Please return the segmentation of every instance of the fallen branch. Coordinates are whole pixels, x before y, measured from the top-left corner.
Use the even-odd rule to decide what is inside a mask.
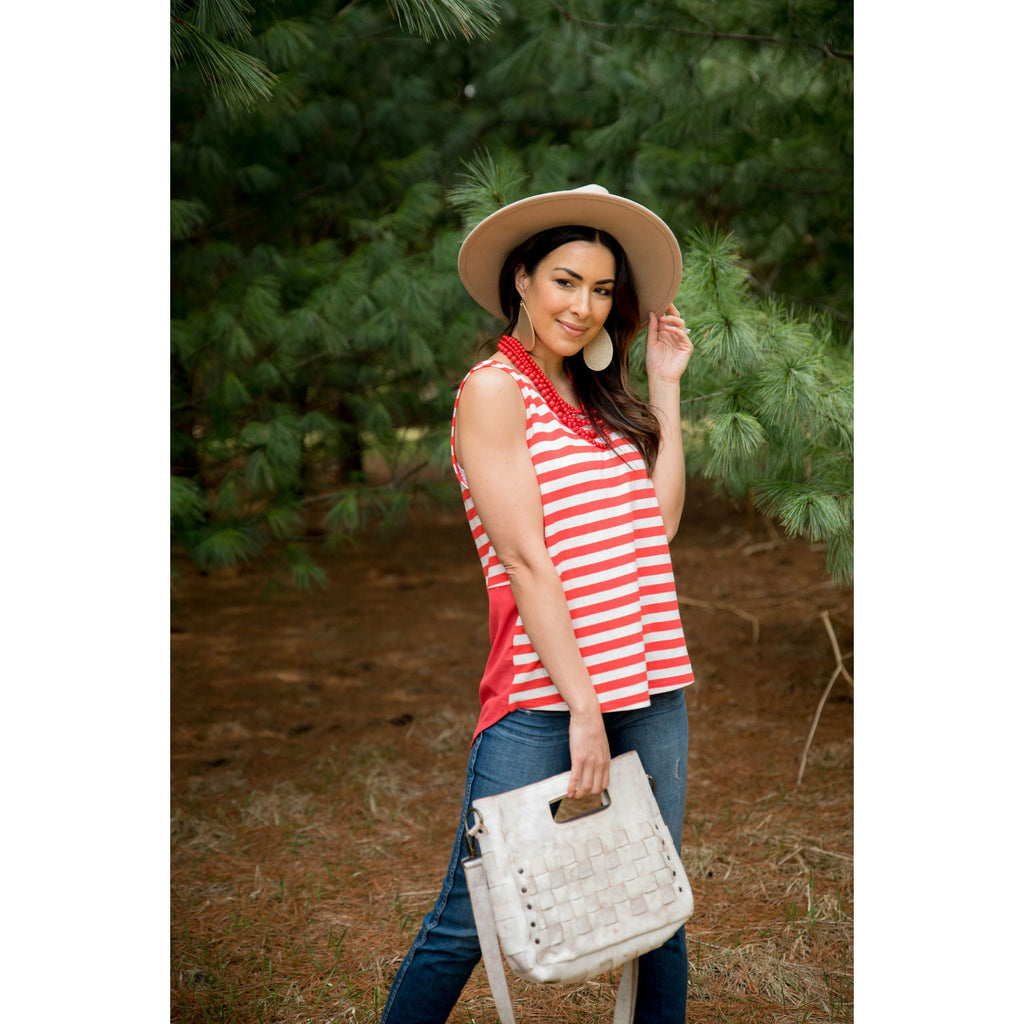
[[[678,603],[692,607],[697,607],[712,610],[723,610],[749,621],[752,625],[752,642],[756,644],[759,640],[759,619],[752,614],[734,606],[722,603],[707,602],[677,594]]]
[[[802,756],[796,786],[800,785],[805,770],[810,748],[818,725],[823,708],[830,694],[835,682],[840,675],[844,676],[852,689],[854,680],[843,664],[844,660],[839,648],[838,642],[827,611],[823,611],[820,615],[824,623],[830,639],[836,663],[836,667],[818,704],[811,728],[806,741]]]
[[[745,557],[764,552],[775,550],[784,547],[789,542],[786,538],[781,536],[770,519],[763,517],[763,520],[768,532],[772,536],[769,541],[749,545],[741,549],[741,554]]]

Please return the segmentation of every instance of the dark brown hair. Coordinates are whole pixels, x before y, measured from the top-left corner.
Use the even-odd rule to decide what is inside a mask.
[[[650,406],[635,394],[630,384],[627,359],[629,350],[640,326],[637,296],[628,260],[617,240],[603,230],[575,225],[568,225],[545,230],[532,236],[511,251],[505,259],[499,277],[499,294],[502,311],[509,319],[504,333],[511,333],[517,323],[521,299],[515,284],[515,271],[521,264],[529,277],[533,275],[539,262],[554,249],[577,240],[604,245],[613,255],[616,267],[612,309],[603,325],[613,341],[613,357],[608,367],[598,372],[587,367],[581,351],[565,361],[582,408],[592,420],[602,419],[606,430],[617,429],[637,446],[643,457],[648,473],[652,472],[660,442],[660,425]],[[603,437],[605,433],[595,421],[594,426]]]

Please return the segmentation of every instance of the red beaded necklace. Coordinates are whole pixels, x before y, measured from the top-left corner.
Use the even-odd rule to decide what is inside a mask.
[[[516,338],[503,334],[498,344],[498,349],[512,362],[515,367],[532,381],[549,407],[560,422],[590,442],[600,447],[607,447],[606,443],[598,434],[589,417],[582,411],[574,408],[565,401],[530,354]],[[595,417],[594,422],[603,428],[603,421]]]

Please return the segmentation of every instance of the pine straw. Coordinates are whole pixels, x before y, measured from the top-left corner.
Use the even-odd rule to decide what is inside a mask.
[[[789,961],[775,942],[768,941],[763,944],[749,944],[728,948],[704,942],[697,943],[693,953],[696,963],[696,978],[699,988],[722,994],[763,997],[785,1006],[803,1007],[816,1003],[827,1013],[831,990],[822,969]],[[694,991],[695,998],[709,998],[705,992]]]
[[[446,791],[448,771],[427,773],[413,784],[406,773],[389,765],[376,743],[328,752],[309,767],[323,778],[344,777],[320,793],[283,780],[260,792],[224,784],[198,796],[214,813],[205,817],[180,810],[174,821],[175,870],[174,911],[178,965],[175,986],[175,1021],[270,1019],[285,1024],[376,1021],[390,983],[423,915],[429,911],[446,865],[448,822],[459,807]],[[853,858],[826,845],[838,837],[809,834],[788,826],[793,810],[778,796],[747,810],[745,822],[710,822],[688,834],[681,853],[695,890],[698,912],[690,928],[690,1021],[746,1019],[717,1014],[756,1006],[774,1013],[748,1019],[786,1021],[785,1010],[801,1011],[793,1020],[836,1021],[852,1019],[852,922],[849,916]],[[617,973],[571,989],[531,986],[509,976],[518,1019],[524,1022],[579,1022],[611,1019]],[[496,1020],[486,977],[477,969],[452,1020],[481,1022]],[[435,742],[444,743],[441,718],[423,729]],[[346,803],[335,804],[330,793],[351,790]]]
[[[321,599],[282,597],[240,614],[242,587],[195,579],[177,639],[172,820],[172,1021],[176,1024],[376,1024],[392,980],[446,871],[465,771],[465,749],[476,718],[471,700],[440,699],[442,694],[472,694],[486,649],[486,631],[467,652],[462,627],[446,649],[445,622],[460,614],[459,591],[405,593],[382,570],[375,584],[389,616],[428,640],[405,658],[374,634],[381,607],[362,608],[377,591],[338,592]],[[718,547],[681,547],[682,572],[720,603],[739,604],[753,563],[764,564],[765,586],[789,587],[803,602],[762,612],[760,644],[751,646],[747,624],[726,612],[692,609],[686,623],[692,649],[700,654],[701,684],[688,694],[691,724],[689,787],[682,855],[694,892],[696,913],[687,930],[690,962],[689,1024],[818,1024],[853,1020],[852,704],[833,698],[825,708],[800,787],[792,785],[812,713],[833,662],[815,609],[805,602],[820,559],[793,548],[749,558],[733,579]],[[509,976],[517,1017],[523,1024],[574,1024],[611,1020],[618,971],[572,989],[531,985]],[[497,1018],[484,971],[476,969],[451,1018],[452,1024],[494,1024]],[[307,638],[343,627],[347,630],[345,668]],[[833,590],[820,592],[842,630],[842,604]],[[473,556],[457,523],[457,551]],[[701,582],[701,559],[710,559],[713,571]],[[373,579],[353,557],[353,576]]]

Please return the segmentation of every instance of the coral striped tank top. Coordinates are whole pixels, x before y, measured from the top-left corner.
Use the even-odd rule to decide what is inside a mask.
[[[461,486],[466,513],[482,566],[488,591],[491,651],[480,686],[481,711],[476,734],[516,707],[550,710],[569,710],[530,643],[516,608],[509,579],[482,525],[454,450],[454,426],[463,385],[472,373],[487,365],[501,368],[517,382],[526,407],[526,441],[541,491],[546,546],[563,585],[576,639],[604,712],[649,706],[651,694],[678,689],[694,681],[681,621],[666,533],[653,485],[638,449],[617,431],[609,434],[613,448],[595,446],[559,421],[528,377],[503,363],[489,359],[474,367],[459,386],[452,423],[452,461]]]

